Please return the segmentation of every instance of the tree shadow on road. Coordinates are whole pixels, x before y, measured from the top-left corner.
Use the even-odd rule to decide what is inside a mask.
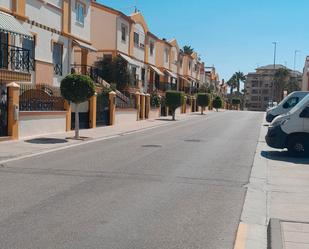
[[[293,163],[298,164],[308,164],[309,166],[309,156],[305,157],[294,157],[290,155],[289,155],[288,151],[283,150],[281,151],[263,151],[261,152],[261,156],[270,160],[280,161]]]
[[[51,138],[33,138],[35,139],[31,139],[25,140],[25,142],[35,144],[54,144],[65,143],[69,142],[65,139]]]

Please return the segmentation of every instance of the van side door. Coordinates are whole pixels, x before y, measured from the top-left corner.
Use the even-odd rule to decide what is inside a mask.
[[[299,116],[301,119],[303,123],[303,127],[304,131],[309,133],[309,106],[306,106],[302,111]]]

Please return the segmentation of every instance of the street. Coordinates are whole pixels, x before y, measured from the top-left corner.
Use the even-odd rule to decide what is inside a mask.
[[[214,113],[156,128],[46,154],[4,164],[0,169],[0,249],[34,249],[38,248],[51,249],[59,248],[90,249],[170,249],[174,248],[193,249],[202,248],[217,249],[229,249],[233,247],[246,192],[246,185],[249,179],[262,120],[264,113],[231,111]]]

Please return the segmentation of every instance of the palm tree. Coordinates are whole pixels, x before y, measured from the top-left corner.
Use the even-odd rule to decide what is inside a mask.
[[[232,94],[235,87],[237,87],[237,80],[235,76],[235,74],[226,82],[229,87],[230,87],[230,94]]]
[[[288,80],[290,75],[289,71],[285,68],[280,68],[278,69],[277,69],[274,75],[274,96],[276,101],[279,102],[282,100],[283,96],[283,92],[285,87],[288,83]]]
[[[240,82],[245,82],[246,78],[247,77],[243,74],[244,73],[239,71],[235,73],[234,74],[237,84],[237,91],[239,94],[240,90]]]
[[[185,45],[183,48],[183,53],[188,54],[186,55],[191,55],[194,51],[193,47],[192,49],[191,46]]]

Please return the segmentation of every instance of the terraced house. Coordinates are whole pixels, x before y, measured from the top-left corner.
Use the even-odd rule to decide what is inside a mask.
[[[159,38],[150,31],[146,22],[143,16],[140,12],[136,12],[129,16],[119,11],[106,6],[92,0],[91,7],[92,14],[91,25],[91,42],[98,50],[88,54],[88,62],[90,66],[95,66],[97,62],[105,58],[113,58],[120,55],[127,63],[127,67],[133,76],[133,78],[126,90],[130,95],[138,91],[146,93],[151,93],[155,91],[163,93],[170,89],[186,91],[188,93],[195,92],[200,84],[206,84],[204,65],[200,60],[197,54],[187,55],[182,52],[178,44],[176,39],[170,40]]]
[[[74,50],[80,50],[81,61],[87,58],[88,51],[95,50],[90,44],[90,23],[91,17],[90,0],[0,0],[0,79],[1,119],[0,124],[2,137],[9,134],[7,125],[8,120],[7,84],[14,82],[20,87],[20,113],[20,121],[19,132],[20,136],[35,135],[35,130],[39,128],[41,133],[46,133],[65,130],[65,114],[62,100],[59,91],[56,87],[60,85],[61,80],[72,70],[71,66],[74,62]],[[47,101],[37,101],[42,94],[46,95]],[[49,111],[57,111],[52,113]]]

